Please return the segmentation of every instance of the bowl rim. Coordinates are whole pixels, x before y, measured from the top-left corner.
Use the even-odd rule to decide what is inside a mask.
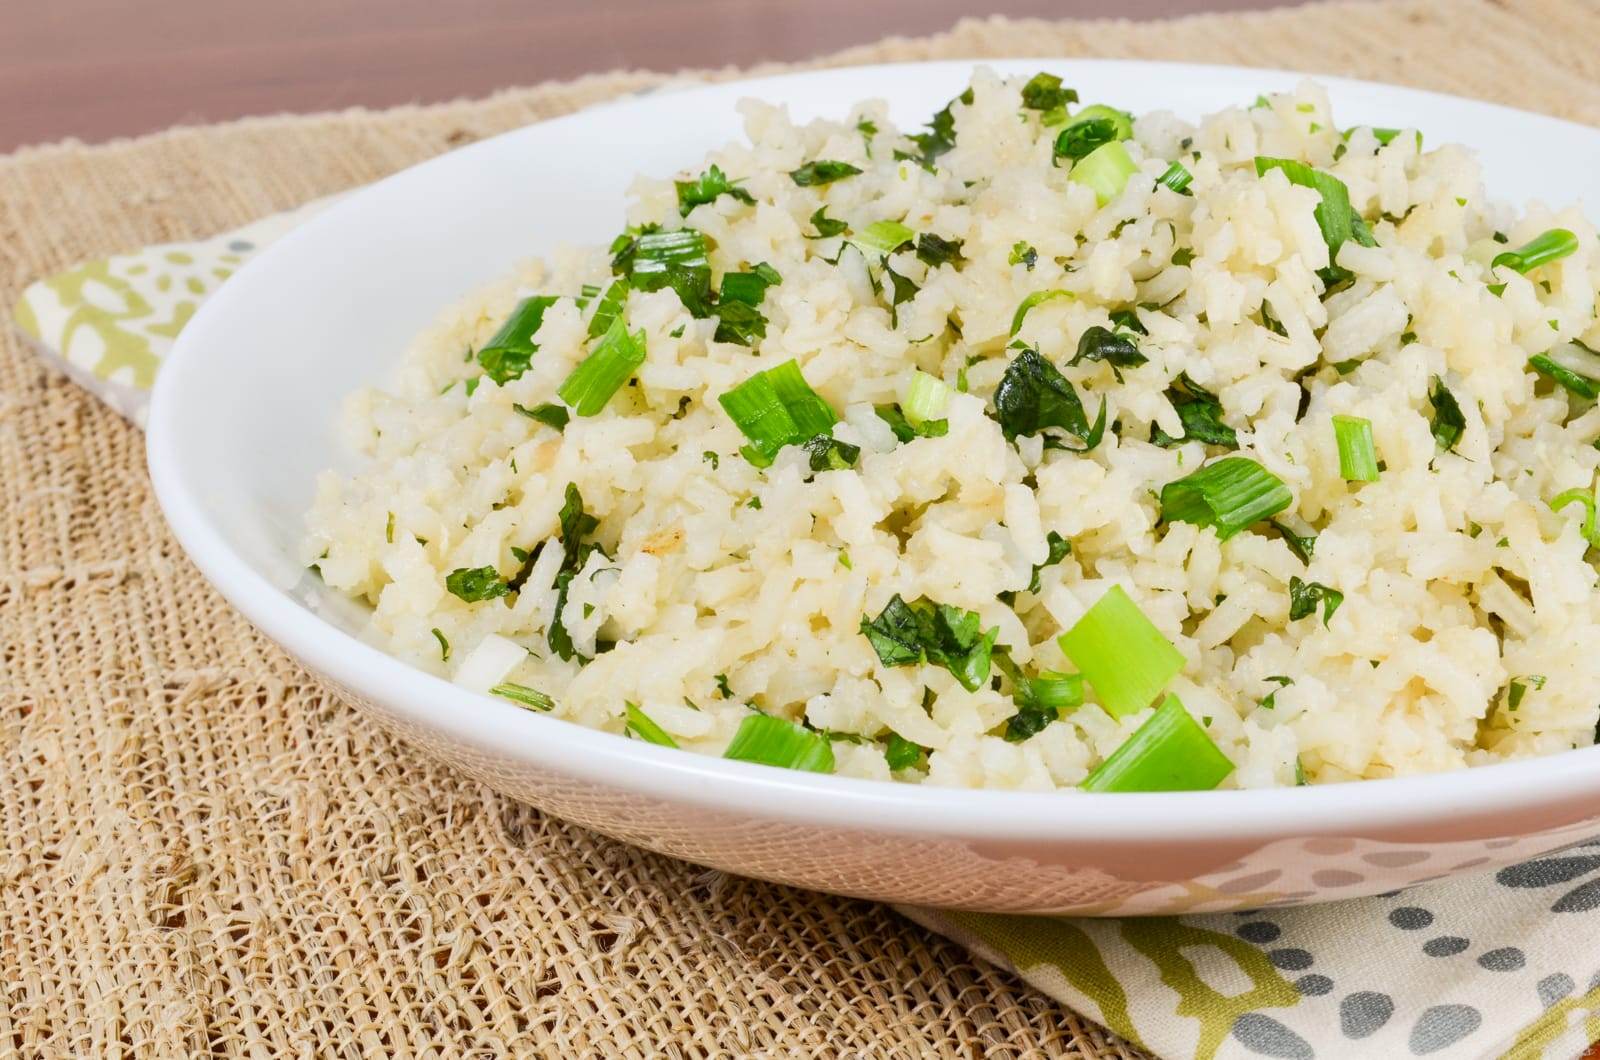
[[[1542,809],[1600,795],[1600,745],[1447,772],[1300,787],[1127,794],[959,788],[891,782],[786,770],[666,748],[535,712],[468,690],[389,655],[338,627],[275,586],[240,556],[206,513],[198,490],[186,478],[183,427],[186,382],[235,303],[249,298],[263,264],[310,240],[367,192],[484,153],[535,128],[580,122],[640,102],[634,95],[512,130],[418,163],[351,193],[262,252],[203,303],[170,350],[153,388],[147,426],[147,458],[156,497],[176,539],[203,575],[245,618],[312,671],[383,707],[410,727],[435,730],[451,741],[587,782],[690,807],[856,831],[1014,841],[1088,842],[1106,844],[1177,843],[1392,830]],[[751,92],[844,75],[869,75],[916,68],[936,73],[1063,64],[1134,71],[1157,66],[1172,75],[1247,75],[1262,80],[1313,77],[1324,85],[1500,111],[1502,115],[1597,136],[1591,127],[1484,101],[1354,79],[1223,65],[1043,56],[859,65],[673,88],[686,107],[697,97]]]

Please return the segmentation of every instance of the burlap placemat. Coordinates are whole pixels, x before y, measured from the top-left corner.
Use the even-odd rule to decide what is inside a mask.
[[[618,845],[515,805],[425,759],[323,693],[203,584],[168,536],[145,479],[141,436],[90,395],[50,372],[4,328],[0,349],[0,1055],[411,1055],[610,1055],[1135,1056],[1109,1035],[885,909],[716,874]],[[435,107],[251,120],[91,148],[65,143],[0,158],[0,304],[11,305],[27,280],[112,251],[207,234],[374,178],[466,141],[664,81],[659,74],[621,73]],[[1417,84],[1600,123],[1600,6],[1585,0],[1347,4],[1153,24],[972,21],[938,37],[851,49],[818,64],[999,55],[1117,55],[1278,66]]]

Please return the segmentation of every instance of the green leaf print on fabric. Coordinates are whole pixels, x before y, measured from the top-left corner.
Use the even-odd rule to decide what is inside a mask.
[[[127,279],[113,274],[110,261],[103,258],[49,278],[38,285],[55,296],[66,313],[49,336],[39,334],[40,322],[25,300],[16,314],[24,329],[64,352],[70,361],[77,332],[86,328],[98,337],[102,348],[98,361],[89,367],[97,378],[109,380],[117,373],[126,370],[134,387],[150,388],[160,362],[146,335],[128,325],[145,320],[155,313],[154,305]],[[167,333],[172,335],[191,317],[197,304],[187,301],[176,304],[171,321],[157,321],[154,326],[171,328]]]
[[[985,914],[945,910],[941,916],[1000,951],[1016,970],[1023,973],[1042,964],[1051,966],[1098,1007],[1100,1023],[1142,1048],[1146,1048],[1129,1015],[1127,993],[1102,958],[1094,940],[1069,920],[1038,916]]]
[[[1524,1029],[1502,1056],[1500,1060],[1543,1060],[1549,1047],[1568,1034],[1572,1027],[1574,1013],[1584,1013],[1585,1037],[1591,1043],[1600,1042],[1600,984],[1585,993],[1572,995],[1549,1006],[1540,1019]]]
[[[1230,935],[1192,926],[1176,918],[1134,918],[1120,921],[1122,938],[1157,966],[1162,982],[1179,994],[1176,1013],[1199,1020],[1200,1032],[1193,1056],[1198,1060],[1212,1060],[1242,1014],[1263,1009],[1292,1007],[1300,1001],[1300,994],[1290,982],[1281,976],[1261,949]],[[1251,981],[1251,990],[1225,996],[1203,980],[1185,952],[1212,948],[1231,959]]]

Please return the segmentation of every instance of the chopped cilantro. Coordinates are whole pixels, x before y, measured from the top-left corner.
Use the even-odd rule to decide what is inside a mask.
[[[1058,76],[1042,71],[1029,80],[1021,90],[1021,101],[1024,108],[1039,111],[1050,111],[1078,101],[1078,94],[1073,88],[1063,87],[1062,79]]]
[[[509,587],[499,574],[495,567],[486,565],[478,568],[459,568],[449,573],[446,578],[446,588],[453,595],[465,602],[474,603],[505,596],[509,591]]]
[[[862,173],[861,169],[846,162],[831,160],[817,160],[805,164],[789,173],[795,184],[805,187],[821,186]]]
[[[1029,271],[1033,271],[1038,259],[1038,251],[1026,242],[1019,241],[1014,244],[1008,257],[1008,264],[1014,265],[1021,264]]]
[[[728,179],[719,167],[713,164],[695,180],[675,182],[680,215],[686,216],[699,205],[709,204],[722,195],[727,195],[746,205],[754,205],[755,200],[749,192]]]
[[[1057,368],[1032,348],[1024,348],[1009,364],[994,394],[995,416],[1007,438],[1013,440],[1019,436],[1036,434],[1048,428],[1061,428],[1082,440],[1086,451],[1098,445],[1104,430],[1106,407],[1103,401],[1097,425],[1090,427],[1076,389]]]
[[[1326,627],[1343,600],[1344,593],[1318,582],[1306,582],[1295,576],[1291,576],[1289,619],[1293,621],[1309,616],[1315,611],[1319,602],[1322,607],[1322,619]]]
[[[530,408],[513,402],[513,409],[518,413],[562,432],[570,419],[570,413],[564,406],[550,402],[544,402]]]
[[[944,667],[969,691],[977,691],[988,680],[993,647],[999,632],[999,626],[983,633],[979,614],[921,598],[909,604],[896,593],[875,619],[861,619],[860,628],[885,666],[915,665],[926,662]]]
[[[1182,438],[1175,438],[1167,434],[1158,426],[1152,425],[1151,443],[1169,449],[1191,440],[1237,449],[1239,445],[1236,431],[1222,421],[1222,406],[1217,397],[1197,384],[1184,372],[1169,387],[1165,395],[1173,406],[1184,426],[1185,434]]]

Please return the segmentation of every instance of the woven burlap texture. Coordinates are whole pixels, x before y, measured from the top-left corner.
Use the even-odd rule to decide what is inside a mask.
[[[0,1055],[611,1055],[1134,1056],[1105,1032],[883,908],[732,878],[630,849],[515,805],[417,754],[323,692],[208,588],[170,539],[146,481],[140,434],[45,365],[8,329],[0,340],[0,1008]],[[0,298],[10,306],[27,281],[99,254],[211,233],[377,177],[473,139],[662,82],[660,74],[621,73],[435,107],[251,120],[90,148],[69,144],[27,150],[0,161]],[[1153,24],[971,21],[935,38],[858,47],[819,64],[1032,54],[1129,56],[1277,66],[1411,83],[1600,123],[1600,9],[1590,0],[1434,1],[1330,6]]]

